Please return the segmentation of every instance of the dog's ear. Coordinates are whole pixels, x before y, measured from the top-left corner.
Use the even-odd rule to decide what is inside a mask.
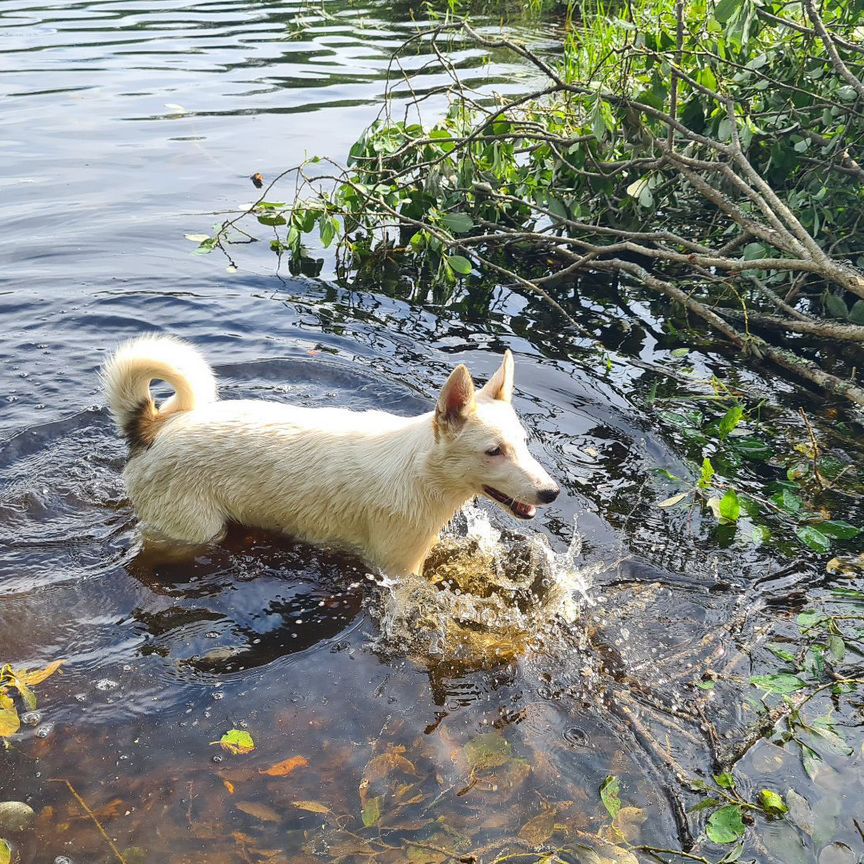
[[[489,398],[508,402],[512,400],[514,381],[514,360],[511,352],[508,348],[505,352],[501,366],[479,392]]]
[[[437,426],[456,431],[460,428],[475,409],[475,388],[470,374],[466,366],[460,364],[453,370],[441,391],[438,400],[435,413],[435,419]]]

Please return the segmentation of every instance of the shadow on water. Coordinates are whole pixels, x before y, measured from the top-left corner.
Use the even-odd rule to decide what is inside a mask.
[[[165,562],[164,550],[140,551],[127,566],[128,573],[149,590],[154,601],[133,611],[134,621],[149,635],[144,653],[153,653],[201,672],[222,673],[241,672],[323,643],[333,642],[356,620],[361,610],[367,570],[360,561],[258,532],[252,533],[238,527],[230,532],[224,543],[188,560]]]

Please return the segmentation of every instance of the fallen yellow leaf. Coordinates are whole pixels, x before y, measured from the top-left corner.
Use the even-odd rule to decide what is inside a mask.
[[[0,708],[0,737],[8,737],[16,733],[20,727],[20,719],[16,707],[8,707]]]
[[[16,677],[24,682],[27,686],[34,686],[40,684],[55,673],[65,662],[63,659],[54,661],[43,669],[31,672],[22,671],[16,673]]]
[[[227,780],[223,778],[223,783],[228,792],[232,795],[235,793],[235,789],[234,784]]]
[[[277,777],[283,777],[289,775],[298,768],[310,765],[308,761],[304,756],[294,756],[275,764],[269,768],[264,770],[259,770],[260,774]]]
[[[270,822],[277,822],[281,821],[281,817],[277,811],[266,805],[253,802],[240,801],[235,804],[237,809],[261,821]]]
[[[301,801],[292,802],[294,807],[303,810],[314,813],[324,814],[331,813],[330,808],[320,802],[312,801]]]

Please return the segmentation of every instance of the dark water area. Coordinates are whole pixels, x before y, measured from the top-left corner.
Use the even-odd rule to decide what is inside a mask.
[[[776,669],[764,641],[789,637],[809,596],[831,596],[823,558],[714,537],[696,513],[656,507],[668,494],[655,469],[686,476],[685,447],[646,409],[645,394],[676,366],[650,307],[596,302],[612,367],[543,307],[502,289],[480,313],[469,297],[436,308],[317,281],[277,277],[267,249],[247,248],[235,273],[216,257],[198,258],[184,234],[206,232],[219,215],[254,197],[249,174],[272,176],[310,152],[341,159],[380,107],[389,53],[415,26],[410,5],[132,2],[0,3],[0,202],[5,220],[0,257],[0,663],[32,669],[62,658],[62,670],[37,687],[39,706],[0,754],[0,799],[26,801],[36,812],[35,830],[8,838],[23,862],[233,862],[484,862],[561,847],[563,859],[591,864],[651,860],[633,844],[680,849],[683,842],[714,862],[727,851],[704,840],[705,812],[688,813],[728,752],[746,753],[735,773],[743,790],[794,791],[810,810],[810,821],[757,817],[741,860],[854,864],[864,853],[859,825],[864,795],[861,704],[818,696],[811,705],[832,716],[848,744],[818,745],[820,764],[808,773],[795,746],[748,739],[763,707],[746,678]],[[556,600],[513,614],[512,626],[483,635],[488,609],[476,602],[457,648],[434,639],[475,601],[449,594],[405,596],[354,558],[240,528],[189,563],[143,552],[120,476],[126,455],[104,408],[96,371],[116,342],[147,329],[171,332],[194,341],[214,363],[224,395],[410,413],[425,411],[454,363],[465,362],[480,382],[493,372],[505,347],[516,353],[519,410],[535,454],[562,485],[562,496],[531,523],[515,525],[483,503],[480,529],[504,559],[533,548],[555,575]],[[789,383],[734,369],[729,356],[692,354],[693,376],[713,374],[781,405],[797,402]],[[464,73],[514,88],[529,73],[464,52],[455,56]],[[621,778],[623,814],[612,827],[598,790],[610,774]],[[250,732],[255,752],[234,756],[213,745],[231,728]],[[286,758],[295,760],[285,777],[265,773]],[[94,813],[91,817],[60,779],[69,781]]]

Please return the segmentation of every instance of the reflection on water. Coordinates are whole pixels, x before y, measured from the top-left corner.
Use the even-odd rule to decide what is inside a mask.
[[[360,612],[366,571],[361,562],[331,552],[288,542],[283,538],[237,529],[231,532],[223,544],[197,555],[193,560],[165,561],[164,549],[140,551],[128,565],[128,572],[150,590],[153,600],[135,609],[132,617],[149,634],[145,651],[169,658],[180,667],[221,674],[242,671],[337,638]]]
[[[27,863],[116,861],[100,831],[58,778],[70,779],[129,862],[310,864],[314,862],[433,862],[566,845],[583,864],[634,864],[628,841],[678,848],[699,835],[706,814],[685,812],[700,799],[680,776],[710,781],[718,749],[740,746],[759,708],[740,698],[759,646],[798,612],[803,588],[825,578],[811,563],[781,561],[747,543],[720,548],[684,516],[656,508],[655,469],[686,476],[680,453],[650,425],[639,398],[663,377],[668,354],[648,308],[636,304],[625,328],[614,290],[592,286],[592,303],[613,361],[611,370],[534,299],[499,291],[481,301],[470,293],[444,308],[416,307],[383,293],[349,293],[326,284],[274,278],[266,244],[248,247],[239,273],[193,255],[183,233],[200,231],[250,196],[253,170],[271,177],[309,151],[341,158],[379,107],[388,52],[414,25],[409,4],[214,2],[189,4],[107,0],[30,5],[0,0],[0,35],[11,61],[0,68],[0,187],[4,208],[4,263],[0,283],[0,660],[31,668],[64,657],[64,669],[38,687],[39,710],[2,755],[0,798],[28,801],[36,811],[36,830],[12,841]],[[507,346],[517,355],[517,402],[534,453],[562,484],[562,496],[531,523],[514,528],[496,509],[469,510],[454,527],[423,580],[388,583],[345,555],[242,529],[192,559],[170,560],[141,549],[120,476],[126,455],[103,409],[95,372],[115,343],[144,329],[178,333],[201,345],[218,369],[225,395],[413,413],[425,410],[457,358],[484,381]],[[861,848],[852,820],[862,801],[860,716],[829,703],[857,756],[827,753],[812,778],[787,750],[765,742],[750,749],[738,773],[826,804],[809,836],[783,821],[761,824],[751,857],[790,864],[817,860],[822,849]],[[517,86],[524,72],[463,51],[454,58],[464,71]],[[598,796],[599,785],[612,773],[621,779],[624,818],[613,828]],[[257,742],[254,753],[231,757],[210,744],[231,728],[247,729]],[[693,354],[694,375],[728,374],[723,358]],[[782,397],[782,384],[752,374],[751,388]],[[438,81],[435,60],[415,84],[429,88]],[[265,771],[297,756],[289,776]],[[705,733],[709,716],[722,740]]]

